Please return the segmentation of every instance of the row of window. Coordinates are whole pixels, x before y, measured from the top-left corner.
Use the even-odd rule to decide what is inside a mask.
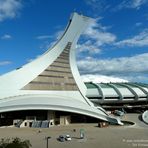
[[[39,84],[52,85],[72,85],[73,86],[77,84],[74,83],[66,83],[60,82],[62,83],[53,82],[55,83],[49,82],[43,82],[33,81],[29,83],[32,84]]]
[[[72,73],[70,72],[64,71],[54,70],[50,70],[46,69],[45,71],[51,72],[64,73]]]
[[[62,78],[73,79],[73,77],[69,77],[61,76],[49,75],[44,75],[42,74],[38,76],[42,77],[46,77],[57,78]]]
[[[51,67],[64,68],[71,68],[69,66],[65,66],[55,65],[54,64],[49,67]]]
[[[98,100],[102,100],[102,97],[87,97],[91,100],[95,100],[93,99]],[[119,100],[121,98],[117,97],[105,97],[104,99],[108,100],[109,99],[118,99]],[[135,97],[123,97],[123,100],[126,99],[124,100],[129,99],[135,99]],[[139,97],[139,99],[142,98],[148,98],[146,97]]]
[[[58,63],[69,64],[69,62],[59,61],[55,61],[55,63]]]

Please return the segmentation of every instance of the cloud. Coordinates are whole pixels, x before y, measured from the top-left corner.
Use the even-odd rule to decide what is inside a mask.
[[[146,75],[141,75],[135,74],[137,75],[132,76],[134,75],[124,76],[123,75],[123,79],[124,79],[128,80],[132,82],[139,82],[148,83],[148,75],[144,74]]]
[[[12,37],[12,36],[8,34],[4,34],[1,38],[1,39],[6,40],[13,38]]]
[[[0,66],[3,66],[12,64],[12,62],[10,61],[0,61]]]
[[[87,82],[102,83],[107,83],[114,82],[112,83],[121,82],[139,82],[148,83],[148,75],[137,75],[137,74],[133,76],[134,75],[120,76],[116,76],[112,75],[114,76],[109,76],[97,74],[93,75],[89,74],[90,75],[82,75],[81,77],[83,82]]]
[[[106,0],[84,0],[84,1],[86,4],[87,5],[91,7],[92,9],[93,10],[98,12],[102,12],[106,10],[111,6],[109,5],[108,4]]]
[[[143,23],[142,22],[138,22],[134,25],[137,27],[139,27],[143,25]]]
[[[80,72],[82,75],[91,74],[98,74],[112,76],[116,77],[126,78],[129,76],[131,77],[135,75],[140,76],[146,75],[148,72],[148,53],[144,53],[144,54],[137,55],[130,57],[123,57],[119,58],[105,59],[100,60],[93,58],[86,59],[78,61],[78,65]]]
[[[51,35],[47,35],[37,36],[36,39],[43,40],[45,41],[41,44],[40,49],[46,50],[50,48],[55,45],[56,41],[57,43],[57,39],[58,41],[62,35],[64,31],[62,30],[58,30],[58,31],[54,33],[56,34]],[[51,41],[49,41],[50,38]]]
[[[86,29],[84,33],[83,34],[85,37],[90,38],[93,40],[97,41],[97,43],[95,44],[100,45],[107,44],[115,41],[116,37],[115,35],[109,32],[107,32],[107,31],[109,27],[103,26],[99,23],[97,22],[101,19],[98,18],[97,19],[93,19],[90,24]]]
[[[78,44],[77,47],[79,53],[87,52],[92,55],[93,54],[97,54],[101,52],[101,49],[98,47],[97,46],[94,42],[94,45],[93,42],[90,40],[87,41],[82,44]]]
[[[116,45],[119,46],[135,46],[139,47],[148,46],[148,29],[143,30],[141,33],[140,33],[132,38],[126,39],[118,42],[114,44]]]
[[[139,9],[144,5],[148,4],[148,0],[123,0],[122,3],[119,4],[116,8],[116,10],[120,10],[125,8],[132,9]]]
[[[77,49],[79,53],[88,52],[90,54],[97,54],[101,52],[102,48],[102,46],[106,46],[105,45],[114,43],[116,39],[116,35],[113,35],[115,34],[109,32],[110,26],[104,26],[98,21],[103,18],[100,18],[102,17],[96,19],[92,19],[90,23],[86,29],[83,33],[77,46]],[[45,40],[40,47],[42,49],[47,49],[52,46],[59,40],[62,35],[64,31],[63,29],[61,30],[59,30],[52,35],[47,35],[37,36],[36,38],[40,40]],[[50,42],[46,39],[50,39],[51,40]]]
[[[40,35],[42,36],[37,36],[36,39],[42,40],[52,38],[52,36],[50,35]]]
[[[4,21],[6,19],[12,19],[16,17],[18,15],[19,11],[22,7],[22,5],[21,0],[0,0],[0,22]]]
[[[106,83],[115,82],[113,83],[120,82],[127,82],[129,81],[120,78],[108,76],[102,75],[93,75],[89,74],[91,75],[82,75],[81,77],[83,82],[87,82],[102,83]]]
[[[99,23],[100,18],[96,18],[98,19],[93,19],[88,26],[85,31],[84,31],[80,41],[78,44],[77,49],[78,47],[79,52],[86,52],[86,51],[91,54],[93,54],[100,53],[101,51],[102,46],[104,46],[108,44],[112,44],[116,40],[116,36],[112,33],[111,33],[107,30],[111,27],[105,26],[101,26],[103,25]]]

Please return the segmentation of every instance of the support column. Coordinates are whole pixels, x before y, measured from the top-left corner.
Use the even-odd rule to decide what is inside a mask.
[[[55,112],[53,111],[47,111],[47,119],[49,122],[49,127],[55,125]]]

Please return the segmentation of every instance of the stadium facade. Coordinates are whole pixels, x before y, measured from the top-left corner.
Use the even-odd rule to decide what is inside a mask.
[[[84,84],[81,79],[80,75],[77,68],[75,54],[76,45],[79,37],[82,32],[91,20],[91,18],[75,13],[73,13],[65,30],[62,36],[54,46],[38,58],[31,62],[15,70],[0,76],[0,125],[6,125],[15,124],[19,126],[45,127],[56,124],[64,124],[72,122],[81,122],[89,121],[94,119],[122,125],[121,121],[117,118],[110,116],[99,104],[97,105],[92,101],[92,97],[100,97],[100,94],[102,94],[102,100],[105,100],[104,95],[105,93],[99,87],[99,85],[95,84],[96,88],[89,88],[88,84]],[[119,90],[112,84],[108,92],[118,95],[121,100],[123,96]],[[141,90],[143,93],[147,92],[147,89],[138,87],[139,91]],[[110,97],[116,97],[111,95]],[[94,92],[96,93],[94,96]],[[92,95],[90,98],[90,94]]]
[[[148,84],[138,83],[124,82],[112,83],[114,82],[106,83],[100,83],[86,82],[85,84],[87,87],[86,97],[90,99],[94,104],[98,104],[102,106],[102,107],[106,109],[110,108],[114,109],[121,108],[131,108],[129,109],[138,108],[143,108],[143,109],[148,107]]]

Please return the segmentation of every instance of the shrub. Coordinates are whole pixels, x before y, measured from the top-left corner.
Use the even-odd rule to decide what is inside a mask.
[[[12,138],[12,140],[8,138],[6,139],[2,138],[0,142],[0,148],[30,148],[32,146],[29,140],[24,140],[23,142],[20,138],[16,137],[17,138]]]

